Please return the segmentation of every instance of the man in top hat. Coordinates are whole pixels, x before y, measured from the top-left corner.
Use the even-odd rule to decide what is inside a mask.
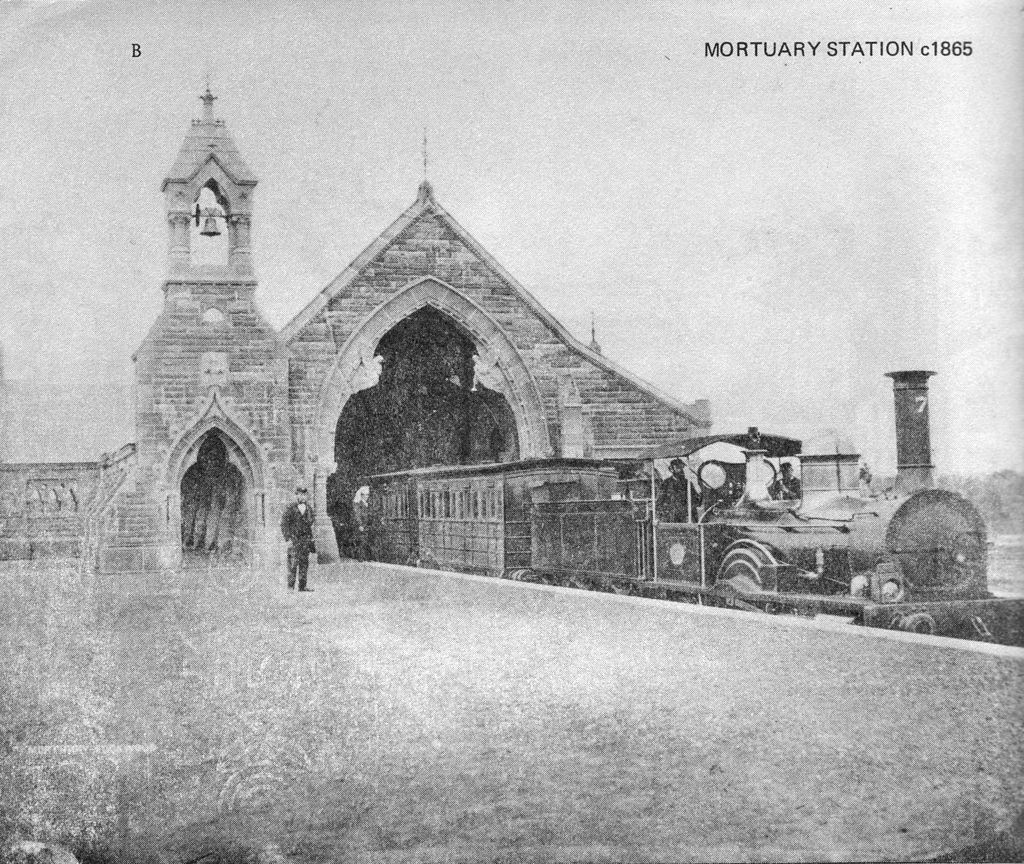
[[[306,585],[310,554],[316,551],[313,536],[314,512],[307,502],[307,489],[300,485],[296,490],[296,500],[286,508],[282,518],[281,531],[288,544],[287,558],[288,576],[288,588],[293,589],[298,575],[298,590],[302,592],[311,591]]]
[[[661,485],[656,505],[658,519],[665,522],[682,523],[687,521],[688,495],[689,482],[685,475],[685,468],[683,460],[676,458],[671,461],[669,467],[671,474]]]

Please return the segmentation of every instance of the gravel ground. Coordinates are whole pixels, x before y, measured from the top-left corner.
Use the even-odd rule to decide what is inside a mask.
[[[313,594],[299,595],[234,574],[198,573],[174,579],[178,591],[134,599],[74,575],[39,572],[2,582],[4,769],[13,780],[0,790],[3,833],[67,840],[98,832],[161,861],[184,861],[231,839],[280,848],[288,861],[501,861],[920,860],[954,853],[1006,831],[1022,809],[1024,660],[975,652],[924,637],[876,638],[745,614],[350,563],[316,570]]]

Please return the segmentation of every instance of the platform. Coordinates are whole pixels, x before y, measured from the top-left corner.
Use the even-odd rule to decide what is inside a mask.
[[[82,652],[47,629],[43,611],[35,621],[3,619],[6,650],[23,640],[14,689],[35,699],[36,714],[4,719],[27,730],[15,763],[60,740],[138,748],[119,770],[133,793],[119,799],[131,836],[158,846],[177,861],[203,837],[240,837],[277,844],[289,861],[493,861],[923,860],[953,853],[1007,831],[1024,806],[1024,665],[1019,650],[782,618],[374,564],[344,564],[312,568],[312,594],[296,594],[262,580],[216,582],[149,599],[105,597],[82,619],[92,651],[80,693],[69,677]],[[61,722],[44,736],[30,721],[57,716]],[[8,582],[4,600],[21,596]]]

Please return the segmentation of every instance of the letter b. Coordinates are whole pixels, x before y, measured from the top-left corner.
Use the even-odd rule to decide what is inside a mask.
[[[132,58],[136,58],[141,56],[141,45],[138,43],[132,43]]]

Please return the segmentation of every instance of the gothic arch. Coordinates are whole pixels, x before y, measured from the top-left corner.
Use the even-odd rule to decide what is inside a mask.
[[[411,283],[375,310],[347,340],[329,370],[319,392],[314,423],[314,452],[322,470],[330,471],[334,461],[335,434],[341,413],[351,395],[369,385],[360,379],[373,367],[373,358],[379,341],[402,320],[426,306],[431,306],[454,321],[471,336],[481,357],[490,368],[487,385],[505,397],[515,417],[520,456],[524,458],[549,456],[552,452],[543,405],[538,388],[523,359],[506,333],[481,307],[450,285],[434,277],[425,277]]]
[[[223,436],[230,452],[236,454],[238,466],[253,492],[261,493],[265,491],[266,467],[261,449],[248,432],[231,416],[221,403],[218,393],[215,389],[206,407],[201,413],[199,420],[178,437],[171,449],[166,462],[166,477],[168,484],[175,488],[180,485],[185,472],[195,460],[200,443],[206,434],[216,428]]]
[[[188,189],[194,200],[198,196],[202,189],[212,183],[216,185],[214,192],[218,197],[219,202],[229,217],[235,212],[247,210],[242,205],[246,196],[241,194],[248,190],[241,189],[224,169],[215,155],[211,155],[205,163],[188,182]],[[244,199],[239,201],[240,196]]]
[[[193,506],[197,499],[189,497],[185,488],[187,475],[196,463],[204,443],[211,432],[215,432],[223,445],[228,462],[239,478],[240,484],[234,493],[228,493],[228,500],[235,500],[229,519],[228,543],[227,547],[209,546],[209,550],[233,549],[247,556],[257,555],[266,542],[266,483],[268,469],[261,449],[251,435],[231,414],[221,402],[218,389],[214,388],[195,422],[175,440],[164,463],[166,496],[166,542],[169,548],[168,559],[179,561],[186,548],[192,549],[191,533],[187,548],[185,535],[189,517],[197,512]],[[203,468],[193,480],[191,493],[203,488],[201,479]],[[221,528],[212,531],[215,543]],[[203,543],[209,536],[203,534]],[[194,547],[206,550],[205,546]]]

